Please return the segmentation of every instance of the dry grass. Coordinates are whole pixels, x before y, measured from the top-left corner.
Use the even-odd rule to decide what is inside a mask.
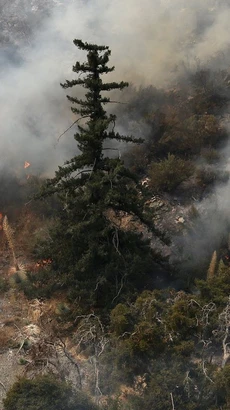
[[[3,222],[3,230],[6,236],[8,244],[12,254],[13,258],[13,262],[16,269],[18,270],[18,264],[15,253],[14,235],[14,232],[8,221],[7,215],[6,217],[5,215]]]
[[[0,336],[0,351],[4,350],[9,347],[12,343],[13,337],[14,339],[15,332],[15,328],[14,328],[10,326],[6,326],[2,328],[1,327]]]
[[[53,223],[52,219],[48,219],[38,215],[28,210],[21,213],[20,217],[17,223],[15,235],[16,240],[20,250],[27,256],[30,256],[33,251],[35,247],[37,242],[45,240],[49,237],[49,230]]]
[[[212,255],[211,261],[208,269],[207,276],[207,280],[211,280],[215,275],[217,264],[217,253],[215,250]]]

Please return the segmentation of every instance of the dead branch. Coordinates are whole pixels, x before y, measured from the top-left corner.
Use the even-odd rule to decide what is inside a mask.
[[[172,392],[171,391],[170,395],[172,407],[172,410],[175,410],[174,401]]]
[[[202,369],[205,376],[207,380],[208,380],[212,383],[214,383],[214,381],[208,376],[206,367],[205,366],[205,362],[203,359],[202,364]]]
[[[229,338],[230,324],[230,295],[228,301],[228,302],[225,308],[219,315],[219,324],[218,328],[214,331],[213,332],[214,335],[219,338],[220,336],[222,339],[222,348],[223,352],[222,365],[222,369],[225,366],[230,356],[230,347],[229,349],[230,342]]]
[[[122,278],[121,277],[120,286],[117,292],[117,293],[114,298],[113,297],[112,303],[118,298],[124,286],[124,279],[126,275],[124,274]]]
[[[99,398],[102,394],[100,387],[100,381],[99,362],[100,358],[104,351],[109,341],[105,333],[104,327],[99,317],[92,313],[88,315],[81,315],[76,317],[75,321],[82,319],[77,330],[75,337],[76,345],[76,349],[80,349],[81,354],[88,347],[90,348],[92,353],[89,358],[89,362],[93,367],[94,373],[95,391],[95,395],[99,402]]]
[[[66,346],[65,342],[59,338],[60,342],[58,345],[61,347],[64,354],[69,361],[74,365],[77,370],[77,372],[79,380],[79,386],[81,390],[82,388],[82,380],[79,366],[77,362],[67,349]]]
[[[5,391],[7,391],[7,390],[4,384],[0,381],[0,385],[2,386]]]
[[[88,117],[89,116],[85,116],[81,117],[76,120],[58,137],[56,143],[55,142],[54,147],[56,147],[62,136],[68,132],[73,126],[81,120]]]
[[[113,103],[126,105],[129,103],[127,102],[123,102],[111,100],[107,102],[109,103]]]

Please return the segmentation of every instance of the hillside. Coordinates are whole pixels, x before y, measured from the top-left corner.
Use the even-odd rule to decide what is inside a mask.
[[[229,119],[230,85],[228,28],[230,11],[227,1],[205,0],[201,5],[197,2],[148,0],[141,6],[137,0],[128,0],[125,7],[121,0],[108,4],[103,1],[12,1],[10,5],[0,0],[0,20],[2,25],[0,58],[1,96],[0,231],[0,409],[5,410],[39,409],[58,410],[228,410],[230,406],[230,306]]]
[[[123,155],[128,167],[137,173],[145,200],[145,211],[152,219],[161,236],[153,232],[133,215],[109,212],[108,218],[125,231],[141,232],[151,240],[151,245],[158,256],[154,269],[153,283],[144,285],[150,290],[139,291],[129,300],[122,300],[105,314],[91,307],[90,312],[74,305],[65,289],[51,282],[52,268],[48,259],[41,260],[38,256],[59,211],[58,200],[34,201],[28,199],[36,192],[43,181],[31,174],[28,179],[8,174],[2,177],[1,189],[4,193],[6,185],[15,187],[1,199],[2,220],[7,215],[9,224],[14,230],[13,248],[19,269],[16,265],[5,229],[1,231],[2,250],[1,309],[1,327],[2,398],[17,376],[24,373],[30,378],[42,372],[52,372],[72,381],[75,387],[82,388],[101,405],[110,408],[134,408],[155,406],[164,409],[172,399],[175,405],[180,406],[180,401],[194,409],[211,407],[213,402],[224,403],[228,396],[228,387],[224,385],[228,372],[228,303],[229,269],[227,260],[229,231],[227,216],[217,204],[210,206],[217,194],[228,189],[228,177],[223,147],[228,143],[225,124],[226,118],[224,114],[228,105],[228,78],[226,72],[221,74],[222,85],[215,89],[211,80],[203,97],[203,88],[197,90],[198,102],[202,95],[204,113],[200,110],[199,118],[203,119],[199,134],[199,145],[193,153],[194,138],[189,142],[190,131],[186,132],[177,140],[178,122],[174,111],[174,123],[164,112],[166,107],[170,113],[176,105],[179,114],[187,120],[187,109],[185,101],[192,101],[185,92],[174,95],[171,108],[168,100],[170,93],[154,89],[131,91],[134,95],[119,119],[121,123],[129,114],[131,127],[154,125],[154,129],[149,131],[149,137],[137,150],[130,148]],[[144,98],[148,94],[148,101],[153,101],[156,93],[161,93],[163,103],[154,111],[142,114],[139,118],[134,114],[138,100],[147,107]],[[158,150],[165,135],[169,135],[178,147],[172,155],[169,149]],[[175,177],[178,167],[174,159],[189,163],[189,172],[177,181]],[[179,150],[183,138],[191,146],[187,154]],[[214,97],[214,91],[222,89],[221,98]],[[215,128],[206,128],[211,116]],[[184,102],[179,106],[176,102],[182,95]],[[164,126],[156,122],[156,111]],[[204,179],[208,171],[216,176]],[[141,162],[141,170],[138,164],[139,158],[145,158]],[[209,139],[206,146],[202,135]],[[176,372],[177,380],[172,377]]]

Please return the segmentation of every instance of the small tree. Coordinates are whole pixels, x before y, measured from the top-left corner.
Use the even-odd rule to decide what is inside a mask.
[[[120,158],[110,158],[104,155],[104,141],[109,140],[116,140],[126,142],[141,143],[140,139],[121,135],[114,131],[116,116],[112,114],[108,115],[104,109],[104,105],[112,101],[101,94],[106,91],[122,89],[129,84],[122,82],[103,82],[101,76],[114,70],[114,66],[110,68],[107,65],[111,51],[107,47],[84,43],[80,40],[74,40],[74,44],[81,50],[87,51],[87,61],[82,64],[78,62],[73,66],[73,71],[82,74],[78,79],[66,82],[61,86],[66,89],[80,84],[87,90],[84,100],[76,97],[67,96],[68,100],[75,105],[70,109],[83,118],[87,119],[84,125],[78,125],[78,131],[74,137],[81,153],[75,156],[60,167],[53,179],[49,180],[42,194],[44,196],[57,192],[63,202],[64,207],[55,230],[51,234],[52,240],[46,250],[46,257],[50,257],[53,262],[52,266],[56,273],[55,280],[67,286],[74,298],[83,301],[85,307],[86,301],[98,305],[104,305],[117,300],[125,289],[131,292],[138,286],[144,286],[143,277],[152,271],[153,255],[148,242],[142,240],[142,235],[129,231],[124,231],[121,226],[121,214],[127,213],[136,215],[143,221],[143,202],[133,174],[125,168]],[[116,214],[115,220],[110,218],[111,210]]]

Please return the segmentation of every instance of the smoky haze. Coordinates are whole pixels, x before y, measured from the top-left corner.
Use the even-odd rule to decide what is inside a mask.
[[[52,175],[55,169],[71,156],[76,147],[73,141],[74,128],[65,134],[57,145],[57,138],[76,118],[71,114],[69,104],[59,83],[75,77],[71,70],[76,60],[84,60],[85,56],[72,43],[73,38],[80,38],[85,41],[109,45],[112,51],[111,64],[116,66],[116,71],[111,74],[114,81],[126,80],[138,86],[153,85],[157,87],[167,87],[188,70],[194,70],[199,66],[218,68],[227,67],[230,61],[229,44],[229,34],[230,6],[223,1],[207,0],[200,1],[194,0],[145,0],[141,2],[137,0],[88,0],[44,1],[40,0],[22,1],[12,0],[10,7],[6,1],[0,0],[0,19],[4,28],[1,39],[2,46],[0,52],[0,107],[1,127],[0,150],[1,154],[0,169],[7,168],[23,173],[24,160],[31,162],[31,172]],[[76,94],[82,91],[75,89]]]

